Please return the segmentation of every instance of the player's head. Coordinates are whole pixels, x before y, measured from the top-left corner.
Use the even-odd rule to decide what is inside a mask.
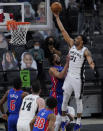
[[[82,46],[87,43],[87,38],[83,35],[78,35],[75,39],[75,45],[78,46]]]
[[[16,90],[21,89],[22,85],[22,82],[20,78],[18,77],[14,79],[13,83],[14,87]]]
[[[52,66],[53,65],[60,65],[61,63],[60,57],[56,54],[52,54],[50,60],[49,60]]]
[[[33,93],[37,94],[40,93],[41,89],[41,86],[39,80],[35,80],[32,84],[32,93]]]
[[[31,67],[33,60],[32,55],[31,57],[31,53],[30,55],[28,52],[24,54],[23,59],[23,60],[26,65],[26,67]]]
[[[47,107],[48,108],[53,110],[57,105],[57,100],[53,97],[48,97],[46,101],[46,105]]]

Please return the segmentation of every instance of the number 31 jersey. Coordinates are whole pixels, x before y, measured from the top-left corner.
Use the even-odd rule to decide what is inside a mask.
[[[32,120],[35,115],[35,114],[37,110],[38,106],[36,101],[38,100],[36,99],[40,97],[38,95],[34,95],[30,94],[31,95],[26,96],[23,100],[21,107],[19,116],[19,120]]]
[[[69,52],[70,58],[69,67],[68,74],[69,74],[74,77],[77,78],[81,78],[81,75],[84,63],[85,60],[84,53],[87,48],[85,47],[84,46],[81,50],[77,50],[76,46],[74,46],[76,45],[72,46]]]

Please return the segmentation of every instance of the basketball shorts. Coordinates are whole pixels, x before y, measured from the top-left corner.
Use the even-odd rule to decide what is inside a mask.
[[[62,89],[64,90],[64,94],[66,94],[70,96],[71,96],[72,92],[74,91],[75,98],[80,98],[81,92],[81,83],[82,85],[81,80],[80,78],[76,78],[70,75],[67,75],[67,76],[64,82]]]
[[[20,114],[10,114],[8,118],[8,131],[17,131],[17,122],[19,115]]]

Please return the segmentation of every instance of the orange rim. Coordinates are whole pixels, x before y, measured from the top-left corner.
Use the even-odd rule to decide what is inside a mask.
[[[31,23],[29,22],[17,22],[13,20],[9,21],[7,21],[7,29],[10,30],[12,29],[17,30],[17,26],[20,25],[29,25]]]

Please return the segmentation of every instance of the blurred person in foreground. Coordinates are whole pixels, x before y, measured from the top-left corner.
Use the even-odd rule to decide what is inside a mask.
[[[3,106],[6,101],[7,101],[8,109],[9,116],[8,117],[8,131],[17,131],[17,123],[19,115],[20,108],[22,103],[23,98],[27,95],[29,94],[25,92],[24,93],[21,89],[22,85],[21,79],[20,78],[16,78],[15,80],[14,78],[14,87],[9,90],[5,93],[3,97],[0,101],[0,109],[2,113],[2,116],[4,119],[7,118],[7,115],[4,110]]]

